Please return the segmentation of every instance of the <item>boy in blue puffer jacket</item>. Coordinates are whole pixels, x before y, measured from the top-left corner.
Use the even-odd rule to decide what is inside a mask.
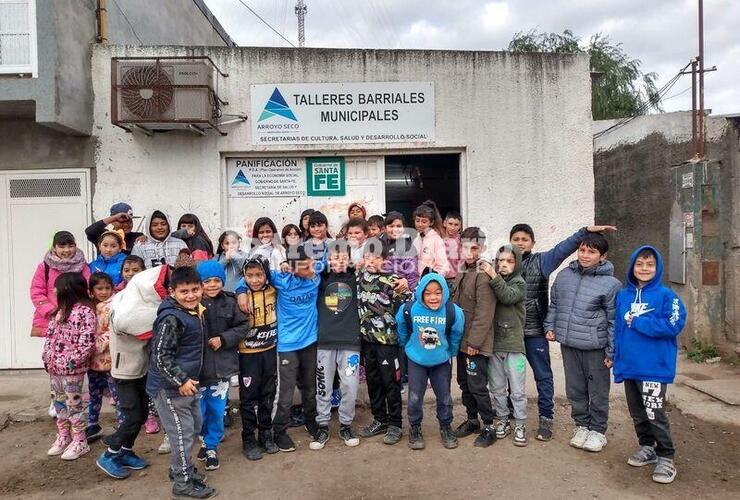
[[[396,316],[399,338],[399,345],[404,346],[408,361],[408,416],[410,425],[409,444],[410,449],[424,449],[424,442],[421,430],[424,396],[429,379],[437,401],[437,414],[443,446],[449,449],[456,448],[458,443],[451,426],[453,416],[450,388],[452,369],[452,360],[458,352],[464,329],[464,314],[462,309],[451,301],[450,294],[445,278],[439,274],[430,272],[421,279],[417,288],[416,302],[402,305]]]
[[[625,395],[640,446],[639,450],[628,459],[628,464],[637,467],[657,463],[652,477],[655,482],[666,484],[673,482],[677,474],[673,462],[674,450],[667,413],[664,408],[667,385],[673,382],[676,370],[677,338],[685,324],[686,312],[684,305],[674,291],[662,284],[663,262],[660,254],[653,246],[641,246],[632,255],[626,285],[618,294],[616,300],[615,349],[613,372],[615,383],[624,382]]]

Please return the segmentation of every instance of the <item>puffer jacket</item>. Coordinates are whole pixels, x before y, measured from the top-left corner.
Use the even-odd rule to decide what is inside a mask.
[[[203,365],[199,381],[203,387],[239,373],[238,346],[246,337],[249,330],[247,317],[239,308],[233,293],[222,292],[214,298],[204,296],[202,304],[206,307],[204,318],[208,340],[219,336],[221,340],[221,347],[214,351],[209,345],[205,346]]]
[[[120,252],[112,257],[107,258],[102,255],[98,255],[96,259],[90,262],[89,266],[91,272],[101,272],[110,276],[114,287],[120,284],[123,279],[122,274],[121,274],[123,262],[127,256],[124,252]]]
[[[582,350],[606,349],[606,356],[613,360],[614,340],[615,298],[622,285],[613,275],[614,268],[611,262],[606,261],[584,270],[576,260],[570,263],[568,267],[559,273],[551,289],[549,310],[544,323],[545,331],[553,331],[558,342],[566,346]]]

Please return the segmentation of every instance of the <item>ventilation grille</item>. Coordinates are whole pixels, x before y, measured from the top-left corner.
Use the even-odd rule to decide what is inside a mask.
[[[11,198],[35,198],[58,197],[77,197],[81,196],[81,182],[80,178],[29,178],[25,179],[9,179],[10,195]]]

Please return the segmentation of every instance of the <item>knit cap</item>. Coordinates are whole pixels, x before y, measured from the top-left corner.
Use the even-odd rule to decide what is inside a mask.
[[[201,281],[204,282],[212,278],[216,278],[220,279],[222,283],[226,283],[226,277],[224,268],[220,263],[214,260],[206,260],[198,263],[197,270],[201,277]]]

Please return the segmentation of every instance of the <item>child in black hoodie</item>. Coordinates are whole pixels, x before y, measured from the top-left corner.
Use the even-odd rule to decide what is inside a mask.
[[[357,446],[360,442],[351,427],[355,414],[355,403],[359,385],[360,343],[360,327],[357,300],[357,277],[350,265],[350,246],[346,240],[336,240],[329,244],[328,255],[329,269],[323,274],[319,291],[318,307],[319,325],[317,359],[317,415],[316,419],[319,429],[309,447],[314,450],[322,449],[329,439],[329,423],[331,416],[332,383],[337,372],[339,376],[342,397],[338,412],[340,427],[339,435],[347,446]]]

